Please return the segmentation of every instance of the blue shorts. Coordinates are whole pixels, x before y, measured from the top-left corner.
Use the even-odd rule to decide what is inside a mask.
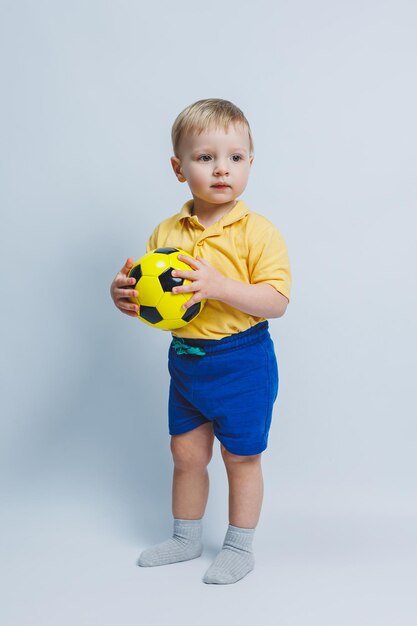
[[[184,339],[185,345],[202,349],[206,354],[185,354],[173,347],[175,339],[171,342],[168,358],[168,366],[171,377],[169,395],[169,434],[174,435],[182,434],[208,422],[212,422],[214,434],[229,452],[239,455],[255,455],[267,449],[268,435],[272,417],[272,409],[278,393],[278,368],[273,343],[268,330],[268,321],[263,321],[248,330],[217,340]]]

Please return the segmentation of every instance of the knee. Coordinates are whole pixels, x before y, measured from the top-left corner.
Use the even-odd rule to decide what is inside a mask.
[[[171,450],[175,468],[177,469],[191,471],[200,471],[206,468],[210,462],[212,457],[212,449],[208,448],[192,447],[188,445],[183,445],[180,439],[173,437],[171,441]]]
[[[261,461],[261,457],[262,453],[254,455],[237,455],[230,452],[221,444],[221,452],[223,460],[227,468],[232,468],[240,466],[243,464],[248,465],[258,465]]]

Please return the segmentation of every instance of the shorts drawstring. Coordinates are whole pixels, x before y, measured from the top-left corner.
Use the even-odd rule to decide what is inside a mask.
[[[207,353],[201,348],[196,346],[190,346],[185,343],[184,339],[178,338],[173,338],[171,346],[175,351],[177,355],[186,354],[190,354],[198,356],[203,356]]]

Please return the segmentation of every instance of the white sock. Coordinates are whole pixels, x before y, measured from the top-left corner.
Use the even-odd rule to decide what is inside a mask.
[[[226,584],[235,583],[251,571],[254,567],[254,558],[252,550],[252,542],[255,530],[250,528],[240,528],[229,524],[228,528],[222,549],[206,572],[203,578],[203,582],[208,583]]]
[[[201,539],[202,535],[202,519],[190,520],[174,518],[174,529],[172,538],[146,549],[141,553],[137,563],[139,566],[146,567],[158,566],[193,559],[198,557],[202,554],[203,546]]]

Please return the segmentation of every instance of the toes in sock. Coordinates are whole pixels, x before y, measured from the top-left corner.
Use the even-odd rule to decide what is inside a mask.
[[[193,559],[199,557],[203,551],[203,547],[201,539],[202,535],[202,519],[194,520],[189,520],[174,518],[174,527],[173,536],[169,539],[145,550],[141,553],[137,563],[140,566],[147,567],[163,565]]]
[[[207,583],[226,584],[235,583],[251,571],[254,567],[254,557],[252,551],[252,543],[255,529],[245,528],[240,528],[229,524],[228,528],[222,549],[206,572],[203,578],[203,582]]]

